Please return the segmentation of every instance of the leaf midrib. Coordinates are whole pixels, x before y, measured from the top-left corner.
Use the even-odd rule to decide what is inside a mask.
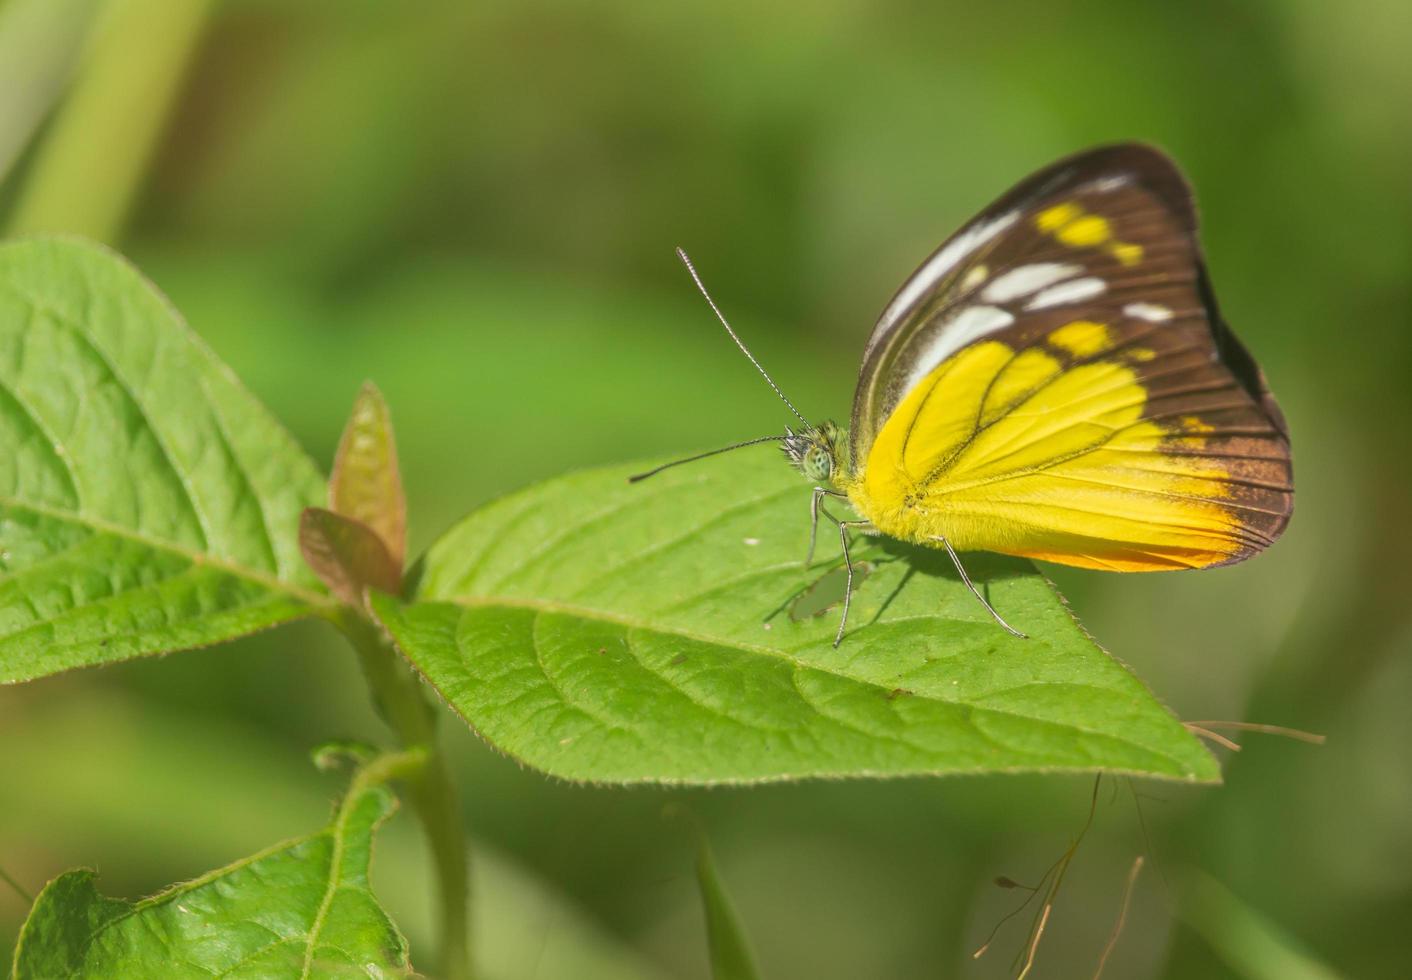
[[[707,635],[685,628],[665,625],[618,613],[551,600],[498,596],[461,596],[457,597],[424,597],[419,602],[442,602],[466,609],[506,607],[577,617],[687,639],[707,645],[722,646],[783,661],[796,670],[814,671],[887,693],[892,690],[887,685],[863,678],[836,672],[821,666],[803,663],[785,651],[742,641]],[[1119,733],[1092,729],[1073,723],[1056,721],[966,700],[949,700],[918,693],[924,700],[951,706],[964,706],[973,710],[1011,717],[1035,724],[1052,725],[1086,735],[1112,739],[1133,748],[1168,760],[1176,770],[1190,777],[1197,778],[1197,770],[1189,763],[1160,749],[1125,738]],[[1113,689],[1085,685],[1107,693],[1122,693]],[[953,622],[940,616],[926,617]]]
[[[360,780],[355,779],[333,825],[329,830],[332,842],[326,888],[306,937],[305,954],[301,977],[309,977],[321,933],[325,924],[335,896],[342,884],[347,825],[353,811],[361,801],[360,793],[364,787],[360,786]]]
[[[98,517],[0,495],[0,505],[83,526],[99,533],[117,536],[152,549],[162,551],[181,557],[194,564],[211,567],[297,599],[318,610],[332,610],[336,605],[328,597],[299,586],[277,576],[145,534]],[[22,575],[25,570],[20,570],[14,575]]]

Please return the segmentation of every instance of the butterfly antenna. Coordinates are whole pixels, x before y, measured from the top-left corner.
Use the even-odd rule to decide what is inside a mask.
[[[666,463],[646,472],[631,476],[628,482],[633,483],[638,482],[673,467],[744,447],[772,441],[780,441],[782,437],[777,435],[772,435],[748,440]]]
[[[732,328],[707,290],[688,255],[681,247],[676,247],[676,253],[687,269],[697,287],[734,342],[755,367],[778,396],[798,419],[807,427],[811,425],[782,391]]]

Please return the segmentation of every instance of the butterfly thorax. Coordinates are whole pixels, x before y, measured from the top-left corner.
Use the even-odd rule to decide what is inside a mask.
[[[798,431],[788,428],[780,445],[789,462],[811,482],[839,486],[848,481],[850,472],[849,450],[846,431],[832,421],[826,421],[816,426],[810,426]]]

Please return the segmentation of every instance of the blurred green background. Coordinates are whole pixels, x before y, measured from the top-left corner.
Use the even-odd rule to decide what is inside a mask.
[[[1146,3],[585,2],[388,3],[358,0],[0,0],[0,228],[88,234],[124,250],[325,465],[359,382],[375,378],[395,410],[417,551],[459,515],[496,494],[576,467],[701,448],[778,429],[785,413],[716,326],[671,252],[684,244],[736,326],[808,415],[846,417],[863,338],[899,280],[958,224],[1030,170],[1097,141],[1140,137],[1168,148],[1197,185],[1212,272],[1229,319],[1263,364],[1293,427],[1299,490],[1293,526],[1269,553],[1245,565],[1196,575],[1122,576],[1054,571],[1086,625],[1184,718],[1245,719],[1327,732],[1324,748],[1251,735],[1218,789],[1140,784],[1152,856],[1105,977],[1404,976],[1412,887],[1412,615],[1408,575],[1412,334],[1412,6],[1397,0]],[[990,884],[996,875],[1035,880],[1082,824],[1092,781],[1049,777],[817,784],[703,792],[566,786],[517,767],[445,718],[472,839],[479,963],[491,978],[704,977],[708,968],[687,828],[661,814],[676,799],[702,816],[768,978],[1004,977],[1024,929],[1013,924],[982,961],[968,956],[1017,896]],[[354,660],[327,628],[303,624],[227,646],[0,689],[0,864],[31,890],[69,866],[97,866],[107,892],[132,898],[319,825],[339,784],[305,763],[309,746],[333,734],[381,738]],[[1147,847],[1128,788],[1107,794],[1050,923],[1035,976],[1091,976],[1117,912],[1129,862]],[[373,878],[424,965],[431,962],[428,879],[413,821],[402,816],[385,832]],[[0,886],[0,939],[8,948],[26,905]]]

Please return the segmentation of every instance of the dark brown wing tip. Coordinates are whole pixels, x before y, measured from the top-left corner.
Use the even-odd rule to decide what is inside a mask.
[[[1059,186],[1099,178],[1105,175],[1130,174],[1145,186],[1175,214],[1179,215],[1189,231],[1196,231],[1196,215],[1189,181],[1171,155],[1156,145],[1135,141],[1125,141],[1098,145],[1067,156],[1037,171],[1021,181],[988,209],[998,210],[1021,205],[1029,199],[1042,195]]]

